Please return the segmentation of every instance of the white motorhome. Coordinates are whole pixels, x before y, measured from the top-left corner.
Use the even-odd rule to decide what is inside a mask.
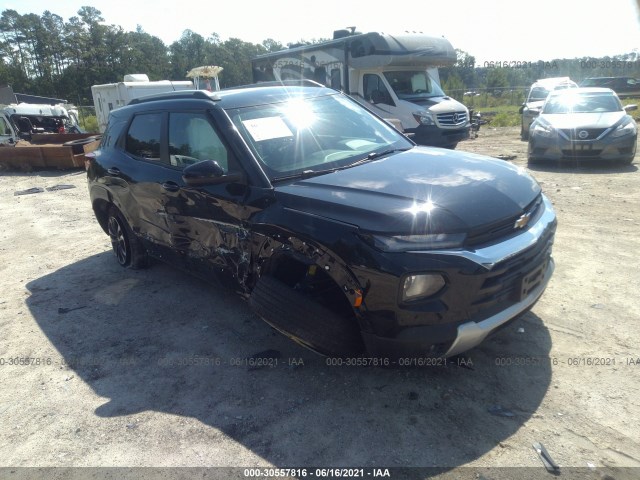
[[[254,82],[309,79],[338,90],[342,90],[383,118],[400,122],[403,131],[419,144],[454,148],[458,142],[469,137],[470,124],[469,111],[465,106],[445,94],[440,85],[438,67],[453,65],[456,61],[456,53],[450,42],[444,38],[418,33],[407,33],[396,35],[375,32],[365,33],[356,33],[352,30],[335,30],[333,40],[313,45],[305,45],[259,56],[252,60]]]
[[[147,74],[131,74],[124,76],[123,82],[112,83],[92,86],[91,89],[100,133],[104,133],[106,128],[110,111],[128,104],[132,100],[144,96],[173,91],[186,90],[190,90],[194,89],[194,84],[190,81],[171,81],[167,80],[155,81],[149,81]]]

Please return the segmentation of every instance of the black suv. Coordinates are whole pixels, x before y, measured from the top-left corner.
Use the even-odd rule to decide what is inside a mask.
[[[90,196],[97,220],[110,238],[119,264],[134,268],[145,266],[149,257],[158,258],[208,279],[216,278],[248,299],[253,310],[274,328],[315,351],[329,355],[366,355],[377,358],[452,356],[478,345],[487,335],[529,309],[542,294],[554,269],[551,252],[556,224],[554,211],[538,185],[525,171],[503,161],[463,152],[417,146],[383,120],[345,95],[328,88],[305,86],[260,86],[217,92],[192,91],[145,97],[112,112],[101,144],[87,167]]]

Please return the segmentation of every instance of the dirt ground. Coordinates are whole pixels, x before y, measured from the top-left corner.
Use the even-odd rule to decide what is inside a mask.
[[[254,316],[242,300],[160,263],[145,271],[122,270],[112,257],[109,241],[92,216],[84,171],[0,173],[0,468],[0,478],[54,478],[61,470],[32,470],[19,467],[238,467],[234,469],[184,470],[132,470],[108,477],[104,469],[86,471],[78,478],[137,478],[157,474],[157,478],[257,478],[278,473],[267,468],[307,468],[306,473],[279,471],[295,478],[329,477],[350,472],[327,472],[315,468],[358,467],[352,476],[372,478],[388,467],[391,478],[467,478],[491,480],[503,478],[551,478],[531,444],[540,441],[560,468],[560,478],[613,479],[640,478],[640,350],[638,343],[640,264],[640,158],[631,166],[587,165],[544,165],[529,169],[555,205],[559,222],[554,251],[557,269],[546,292],[533,311],[449,366],[414,369],[388,369],[328,366],[325,359],[299,347]],[[457,149],[514,159],[507,160],[526,168],[526,143],[519,140],[517,128],[484,128],[478,138],[461,143]],[[264,351],[273,359],[271,365],[257,369],[246,359]],[[35,186],[45,190],[37,194],[14,195]],[[70,469],[63,478],[71,478],[79,470]],[[75,188],[46,190],[60,184]]]

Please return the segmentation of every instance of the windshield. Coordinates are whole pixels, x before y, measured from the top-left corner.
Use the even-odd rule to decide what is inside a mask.
[[[548,94],[552,91],[559,90],[563,90],[572,88],[576,88],[576,84],[566,82],[555,85],[550,89],[546,87],[541,86],[533,87],[530,92],[528,98],[527,103],[539,101],[543,101],[547,98]]]
[[[413,144],[390,126],[370,113],[353,101],[340,94],[306,98],[295,96],[282,103],[246,107],[228,111],[232,120],[271,180],[298,174],[341,168],[388,150],[411,148]]]
[[[572,93],[561,95],[554,95],[550,96],[543,108],[542,113],[547,114],[593,113],[615,112],[623,110],[620,101],[613,95],[608,93],[596,94],[579,94]]]
[[[533,88],[532,88],[529,95],[528,102],[543,101],[546,99],[549,93],[549,90],[543,87],[535,87]]]
[[[383,74],[399,99],[409,99],[438,97],[445,96],[445,94],[436,81],[425,71],[388,71]]]

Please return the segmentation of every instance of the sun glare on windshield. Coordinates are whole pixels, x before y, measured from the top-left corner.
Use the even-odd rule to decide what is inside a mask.
[[[316,117],[308,102],[296,99],[288,101],[282,110],[287,119],[298,129],[304,129],[310,127],[314,122]]]
[[[616,97],[612,94],[582,94],[572,93],[561,95],[548,99],[543,113],[553,114],[587,113],[591,112],[595,113],[612,112],[621,110],[621,106]]]

